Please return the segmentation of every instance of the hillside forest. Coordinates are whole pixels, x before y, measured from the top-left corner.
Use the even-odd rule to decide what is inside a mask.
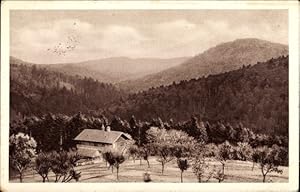
[[[214,157],[222,163],[223,171],[215,172],[214,176],[221,182],[225,179],[224,166],[228,159],[246,161],[250,160],[260,165],[264,183],[266,175],[270,171],[281,173],[277,166],[288,166],[288,56],[281,56],[253,65],[244,65],[238,69],[231,71],[178,82],[167,86],[163,86],[136,93],[131,93],[107,83],[103,83],[88,77],[73,76],[24,63],[11,63],[10,90],[10,164],[12,169],[17,155],[18,139],[23,142],[27,139],[33,151],[28,159],[27,166],[37,151],[38,155],[34,166],[45,165],[40,162],[50,162],[52,171],[56,176],[55,182],[59,182],[61,172],[55,168],[61,159],[68,159],[70,171],[65,173],[62,182],[68,182],[74,178],[77,182],[81,174],[73,170],[80,157],[70,155],[66,151],[76,149],[76,144],[73,139],[84,129],[100,129],[109,125],[114,131],[120,131],[130,134],[135,142],[141,159],[143,153],[145,161],[150,156],[157,156],[157,161],[161,162],[163,175],[165,164],[176,157],[178,166],[181,170],[181,183],[183,171],[188,168],[187,160],[182,158],[185,152],[194,153],[194,146],[205,144],[205,153],[200,150],[206,157]],[[112,165],[106,156],[106,162],[118,169],[121,163],[125,161],[125,157],[118,155],[114,158],[121,161]],[[177,140],[160,141],[156,134],[166,135]],[[239,154],[246,149],[254,149],[253,155],[246,157],[244,152]],[[192,168],[198,175],[197,163]],[[18,170],[21,183],[23,170]],[[266,161],[259,159],[257,155],[266,157]],[[38,173],[43,177],[44,183],[48,176]],[[190,147],[185,139],[193,141]],[[264,171],[266,165],[270,167]],[[19,135],[24,132],[25,136]],[[200,162],[199,166],[204,165]]]

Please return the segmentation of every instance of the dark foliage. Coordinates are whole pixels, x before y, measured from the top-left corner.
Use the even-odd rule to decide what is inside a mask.
[[[272,59],[263,63],[258,63],[253,66],[245,66],[237,70],[186,81],[186,80],[167,86],[162,86],[138,93],[129,95],[127,99],[111,104],[108,111],[112,114],[128,119],[132,115],[141,120],[148,120],[158,116],[164,121],[181,122],[187,120],[193,115],[201,117],[203,121],[218,122],[227,122],[236,123],[241,122],[247,127],[256,132],[275,135],[288,135],[288,57],[283,56],[276,59]],[[231,129],[231,127],[224,127],[220,124],[215,129]],[[231,134],[238,134],[243,135],[243,133],[237,131]]]
[[[39,68],[34,65],[18,64],[10,63],[10,95],[11,119],[14,120],[20,115],[41,115],[49,112],[53,113],[72,114],[76,113],[80,111],[93,114],[96,111],[100,111],[111,102],[114,100],[122,100],[124,93],[116,89],[113,85],[109,84],[101,83],[91,78],[84,78],[77,76],[69,76],[62,73],[50,71],[44,68]]]

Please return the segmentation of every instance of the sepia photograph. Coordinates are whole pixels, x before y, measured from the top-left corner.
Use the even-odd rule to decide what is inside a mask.
[[[291,125],[291,116],[298,116],[298,94],[291,97],[290,90],[292,85],[298,90],[298,85],[291,84],[291,72],[298,68],[299,63],[291,63],[291,31],[289,9],[196,9],[172,8],[112,9],[108,5],[107,9],[15,9],[9,9],[7,64],[7,98],[6,117],[2,116],[4,110],[1,110],[1,121],[8,120],[5,124],[1,122],[1,130],[5,126],[6,132],[0,136],[6,140],[7,159],[7,174],[8,184],[45,183],[128,183],[187,183],[194,184],[207,183],[215,185],[226,183],[287,183],[291,181],[291,165],[299,167],[299,163],[291,160],[291,153],[298,151],[297,146],[291,146],[291,132],[299,131],[299,121]],[[1,108],[3,108],[3,85],[1,81]],[[293,100],[297,109],[295,113],[289,113],[295,108],[289,103]]]

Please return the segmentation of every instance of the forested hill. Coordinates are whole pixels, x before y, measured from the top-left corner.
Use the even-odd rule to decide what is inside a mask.
[[[245,65],[251,64],[252,65],[258,62],[264,62],[272,58],[274,58],[288,54],[288,46],[263,40],[252,38],[248,38],[246,39],[238,39],[234,41],[220,44],[205,51],[186,61],[179,65],[154,74],[148,75],[139,79],[121,82],[119,86],[124,89],[135,92],[153,87],[157,87],[161,85],[169,85],[174,82],[178,82],[182,80],[189,80],[193,78],[198,78],[204,76],[235,70]]]
[[[80,111],[87,113],[91,113],[94,111],[101,113],[102,109],[109,103],[116,99],[119,100],[124,94],[123,92],[118,90],[112,85],[99,82],[90,78],[85,78],[77,76],[69,76],[62,73],[50,71],[44,68],[37,67],[11,57],[10,64],[10,92],[11,120],[15,119],[18,115],[29,115],[33,114],[35,115],[44,114],[49,112],[53,113],[72,114],[78,113]]]
[[[288,56],[282,56],[263,63],[258,63],[253,66],[248,65],[236,70],[215,75],[211,75],[197,79],[193,79],[188,81],[184,80],[177,84],[173,84],[165,87],[153,88],[147,91],[142,92],[130,95],[126,101],[121,101],[117,102],[109,108],[110,113],[128,119],[130,115],[135,115],[136,119],[147,120],[160,117],[164,121],[168,121],[171,119],[174,121],[182,121],[190,119],[191,115],[197,115],[203,120],[233,122],[240,121],[247,127],[251,128],[255,131],[272,134],[288,135]]]

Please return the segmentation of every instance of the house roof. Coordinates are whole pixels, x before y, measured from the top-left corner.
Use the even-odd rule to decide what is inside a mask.
[[[73,140],[80,141],[86,141],[102,143],[113,144],[119,137],[123,136],[128,139],[131,140],[131,138],[129,135],[119,131],[106,131],[95,129],[85,129]]]

